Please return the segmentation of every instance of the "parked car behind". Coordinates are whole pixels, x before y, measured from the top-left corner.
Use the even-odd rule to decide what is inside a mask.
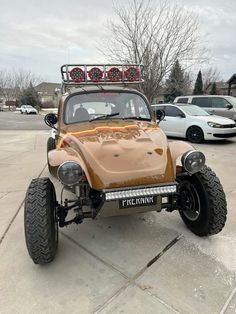
[[[35,108],[30,105],[22,105],[20,109],[21,114],[38,114],[38,112]]]
[[[235,121],[236,121],[236,98],[232,96],[216,95],[198,95],[194,96],[180,96],[175,98],[174,103],[189,103],[202,107],[208,112],[217,115],[229,118]]]
[[[154,112],[159,109],[163,110],[165,113],[165,117],[159,124],[167,136],[179,137],[186,138],[190,141],[194,143],[198,143],[204,140],[215,140],[224,139],[236,136],[236,124],[233,120],[214,115],[209,114],[203,109],[195,105],[187,104],[163,104],[159,105],[152,105]]]

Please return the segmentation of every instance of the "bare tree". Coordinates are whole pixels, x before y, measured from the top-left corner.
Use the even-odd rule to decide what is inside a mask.
[[[207,91],[213,82],[215,82],[219,81],[220,77],[220,73],[216,68],[212,67],[209,67],[202,70],[203,86],[203,92],[206,93],[207,93]]]
[[[114,10],[117,18],[115,21],[110,21],[107,26],[111,33],[106,46],[100,50],[109,60],[122,62],[143,64],[145,67],[145,82],[142,86],[142,89],[151,102],[155,96],[163,80],[168,74],[177,60],[187,67],[196,62],[199,62],[206,58],[206,54],[201,51],[201,37],[199,31],[199,25],[197,16],[176,4],[171,4],[167,1],[163,1],[159,0],[158,5],[154,7],[150,0],[130,0],[127,5],[121,6],[114,6]]]
[[[40,77],[38,77],[30,71],[29,71],[22,69],[11,70],[1,69],[0,72],[0,95],[4,97],[6,101],[19,99],[25,89],[27,89],[30,85],[30,84],[34,85],[38,83],[40,81]]]

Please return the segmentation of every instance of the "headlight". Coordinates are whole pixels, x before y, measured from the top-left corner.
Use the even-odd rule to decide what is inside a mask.
[[[215,128],[219,128],[223,127],[221,124],[213,122],[207,122],[207,124],[211,127]]]
[[[199,151],[189,151],[182,155],[181,161],[183,166],[186,171],[192,174],[198,172],[202,169],[205,164],[205,157],[203,153]]]
[[[79,164],[73,161],[66,161],[59,166],[57,173],[57,175],[62,184],[67,185],[69,186],[74,185],[78,182],[82,174],[82,169]]]

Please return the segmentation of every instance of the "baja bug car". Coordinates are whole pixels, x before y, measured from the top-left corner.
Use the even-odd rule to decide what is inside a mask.
[[[164,133],[157,124],[163,117],[163,112],[159,111],[155,117],[145,96],[137,90],[127,87],[133,84],[141,84],[142,67],[135,65],[63,65],[61,69],[63,83],[62,87],[63,93],[60,101],[58,115],[48,114],[44,121],[55,130],[48,141],[48,166],[50,173],[58,178],[64,188],[68,189],[74,193],[74,198],[57,201],[54,186],[48,177],[33,179],[28,188],[25,201],[25,234],[28,251],[34,263],[42,264],[51,262],[56,255],[58,244],[58,226],[63,227],[72,223],[81,224],[85,218],[95,218],[108,216],[123,215],[153,211],[159,212],[164,209],[168,212],[177,210],[187,227],[198,236],[206,236],[215,234],[221,231],[225,224],[227,211],[225,195],[219,180],[211,169],[205,165],[205,155],[185,142],[175,141],[168,143]],[[67,216],[69,211],[74,212],[74,217],[68,221]]]

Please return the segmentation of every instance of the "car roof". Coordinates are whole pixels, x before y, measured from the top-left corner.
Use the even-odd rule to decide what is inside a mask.
[[[174,99],[186,98],[193,97],[191,98],[195,97],[193,98],[198,97],[202,98],[205,97],[211,97],[209,98],[216,97],[223,97],[225,98],[234,97],[230,95],[210,95],[204,94],[206,95],[194,95],[182,96],[178,96]]]
[[[175,104],[169,103],[164,103],[160,104],[155,104],[150,106],[154,107],[159,106],[161,107],[166,106],[178,106],[176,107],[181,106],[179,107],[186,106],[190,106],[188,105],[194,106],[194,104],[184,103],[173,103]]]

